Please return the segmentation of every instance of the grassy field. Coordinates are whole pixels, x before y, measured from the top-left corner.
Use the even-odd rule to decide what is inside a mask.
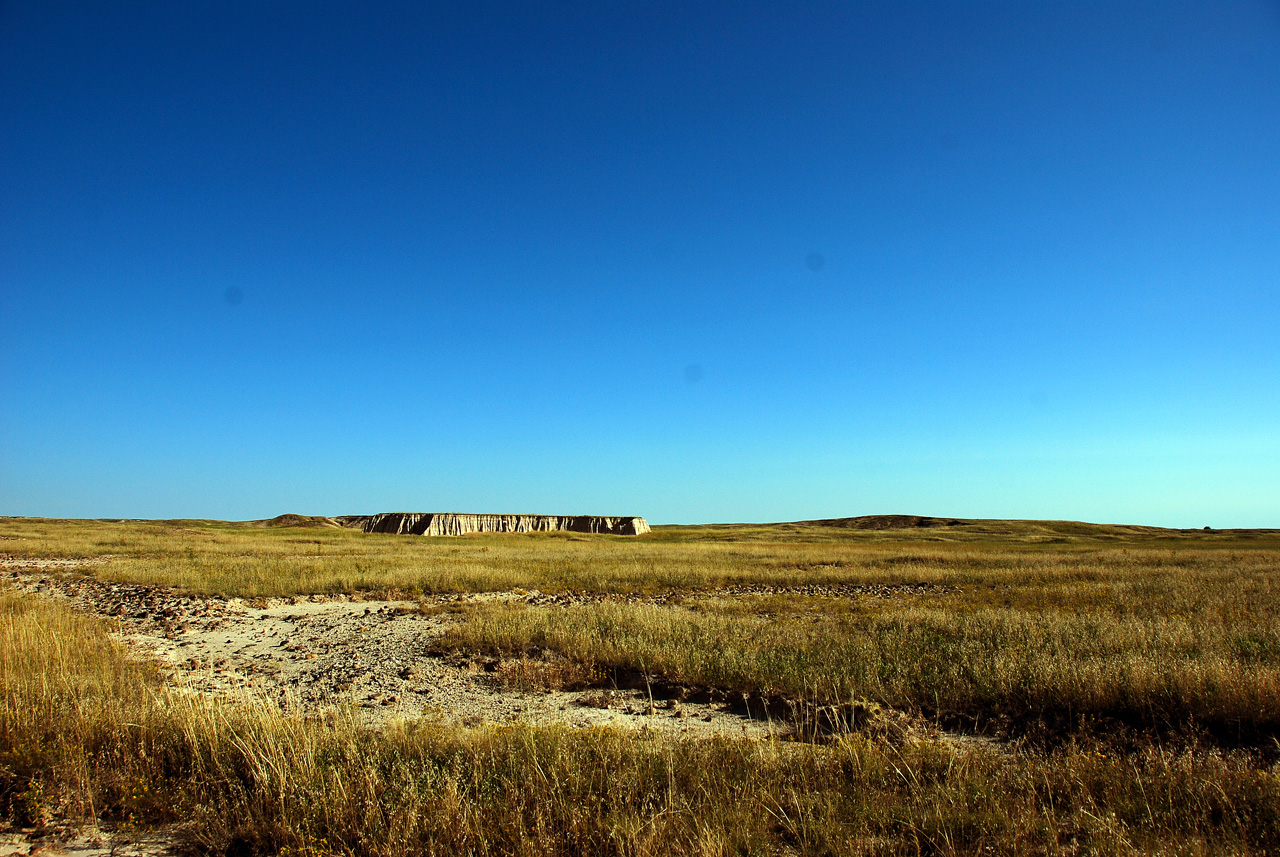
[[[551,534],[425,539],[322,529],[277,529],[205,522],[71,522],[0,520],[0,553],[21,560],[106,557],[80,570],[107,579],[250,597],[357,591],[405,596],[506,589],[596,593],[596,599],[572,606],[460,605],[449,646],[535,661],[554,654],[605,675],[645,674],[668,684],[894,715],[906,730],[869,729],[866,717],[823,742],[697,741],[517,726],[469,729],[410,724],[388,731],[289,717],[268,708],[227,708],[180,696],[122,656],[99,624],[30,598],[7,595],[0,603],[0,807],[16,822],[50,811],[96,813],[149,825],[183,818],[192,839],[217,852],[232,844],[248,853],[469,853],[480,854],[1277,853],[1280,837],[1280,533],[1190,532],[1052,522],[980,522],[902,529],[862,529],[822,524],[661,528],[641,538]]]

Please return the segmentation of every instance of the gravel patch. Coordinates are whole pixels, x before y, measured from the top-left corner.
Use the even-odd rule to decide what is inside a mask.
[[[183,841],[172,828],[153,831],[131,831],[119,830],[110,825],[100,826],[96,823],[79,824],[51,820],[47,823],[38,827],[14,829],[0,822],[0,857],[39,855],[63,857],[166,857],[191,852],[183,847]]]
[[[287,710],[318,715],[349,709],[370,726],[418,717],[474,725],[520,721],[583,728],[607,726],[700,737],[735,736],[767,737],[771,730],[769,722],[750,719],[722,702],[682,702],[653,699],[644,689],[596,687],[575,691],[516,691],[499,681],[500,662],[495,658],[440,655],[437,643],[454,617],[421,611],[418,601],[357,600],[346,596],[258,600],[196,596],[158,587],[103,582],[92,578],[50,574],[29,567],[9,571],[4,581],[10,588],[67,601],[77,611],[114,620],[114,633],[134,654],[158,666],[172,686],[230,701],[265,701]],[[534,604],[584,602],[529,591],[434,597],[433,602],[511,600]]]

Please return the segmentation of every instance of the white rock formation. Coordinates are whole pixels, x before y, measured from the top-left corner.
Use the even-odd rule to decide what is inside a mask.
[[[563,531],[628,535],[639,535],[651,531],[643,517],[525,515],[437,513],[383,513],[371,516],[342,516],[335,519],[345,527],[360,529],[367,533],[388,533],[436,536],[443,535],[459,535],[478,532],[505,532],[509,533]]]

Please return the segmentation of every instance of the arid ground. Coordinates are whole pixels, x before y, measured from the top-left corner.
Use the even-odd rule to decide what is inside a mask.
[[[1182,531],[1058,522],[962,521],[895,516],[775,525],[660,527],[641,537],[546,533],[432,538],[354,533],[293,516],[273,522],[0,520],[0,773],[1,855],[59,846],[84,855],[129,847],[235,854],[520,854],[1273,853],[1280,843],[1280,532]]]

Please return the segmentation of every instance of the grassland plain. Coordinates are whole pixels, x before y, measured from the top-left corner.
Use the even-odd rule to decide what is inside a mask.
[[[383,596],[520,589],[578,596],[539,606],[504,601],[455,606],[448,647],[531,663],[551,654],[603,675],[641,674],[655,681],[864,711],[892,711],[906,720],[994,739],[974,742],[926,730],[875,730],[861,717],[820,743],[679,740],[605,730],[580,731],[510,724],[467,729],[408,724],[385,730],[287,715],[267,705],[233,707],[175,693],[111,642],[105,626],[44,601],[8,594],[1,603],[0,800],[14,823],[29,823],[52,810],[154,824],[183,819],[187,837],[210,850],[273,853],[833,853],[1275,853],[1280,846],[1280,589],[1280,534],[1261,532],[1186,532],[1048,522],[977,522],[935,527],[856,529],[826,524],[663,528],[640,538],[548,534],[422,539],[320,529],[277,529],[206,522],[75,522],[0,520],[0,551],[11,565],[93,560],[70,573],[247,598],[360,591]]]

